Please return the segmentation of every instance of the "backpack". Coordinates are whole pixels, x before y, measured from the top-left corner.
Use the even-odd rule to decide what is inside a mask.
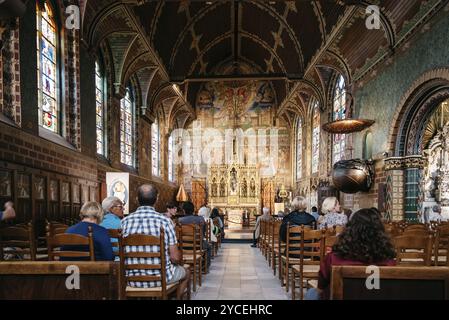
[[[220,232],[220,228],[214,225],[214,226],[212,230],[213,233],[216,237]]]

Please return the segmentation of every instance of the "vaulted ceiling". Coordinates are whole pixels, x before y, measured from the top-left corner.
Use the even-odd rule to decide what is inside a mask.
[[[447,4],[448,0],[377,0],[381,15],[381,28],[377,30],[368,30],[365,25],[367,16],[365,11],[370,2],[348,0],[276,1],[235,0],[213,1],[87,0],[83,1],[83,39],[94,53],[105,41],[111,52],[114,68],[114,82],[120,87],[132,77],[137,77],[141,88],[143,106],[158,106],[170,105],[171,118],[180,125],[194,118],[194,104],[201,82],[220,79],[266,79],[272,82],[279,105],[279,116],[285,117],[290,123],[297,114],[308,114],[308,102],[313,95],[325,107],[328,85],[337,71],[342,73],[349,85],[368,76],[375,65],[393,55],[396,48],[404,42],[423,21],[430,19],[435,12]],[[239,63],[252,66],[253,73],[242,74],[238,67]],[[227,65],[234,65],[235,69],[222,68]],[[180,91],[173,87],[172,83],[178,83]]]

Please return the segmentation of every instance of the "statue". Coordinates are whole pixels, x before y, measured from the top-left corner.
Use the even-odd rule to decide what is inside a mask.
[[[220,182],[220,197],[225,197],[226,191],[226,185],[223,177]]]
[[[242,182],[241,195],[242,197],[246,198],[248,196],[247,183],[246,179],[244,178]]]
[[[235,194],[237,191],[237,173],[235,168],[232,168],[230,174],[230,193]]]
[[[254,178],[252,178],[250,184],[250,197],[255,197],[256,195],[256,191],[255,182]]]
[[[215,178],[213,178],[211,191],[212,195],[212,197],[216,197],[218,194],[218,188],[217,183]]]

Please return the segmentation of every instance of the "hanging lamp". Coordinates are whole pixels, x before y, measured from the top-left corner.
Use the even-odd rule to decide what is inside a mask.
[[[347,116],[345,119],[337,120],[324,124],[322,127],[324,131],[334,134],[346,134],[361,131],[369,127],[375,123],[375,120],[363,119],[355,119],[351,117],[351,112],[354,100],[354,99],[351,93],[346,92],[345,94],[349,95],[351,99],[350,102],[350,107],[346,111]]]

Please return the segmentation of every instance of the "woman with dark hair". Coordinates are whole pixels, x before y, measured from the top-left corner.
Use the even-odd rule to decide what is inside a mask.
[[[332,266],[337,265],[368,265],[391,266],[396,264],[394,259],[396,255],[394,247],[385,231],[384,227],[377,209],[369,208],[371,209],[362,209],[354,213],[341,234],[337,242],[333,247],[331,252],[325,256],[324,261],[321,262],[317,289],[313,288],[308,290],[305,299],[310,300],[329,299],[329,289]]]

